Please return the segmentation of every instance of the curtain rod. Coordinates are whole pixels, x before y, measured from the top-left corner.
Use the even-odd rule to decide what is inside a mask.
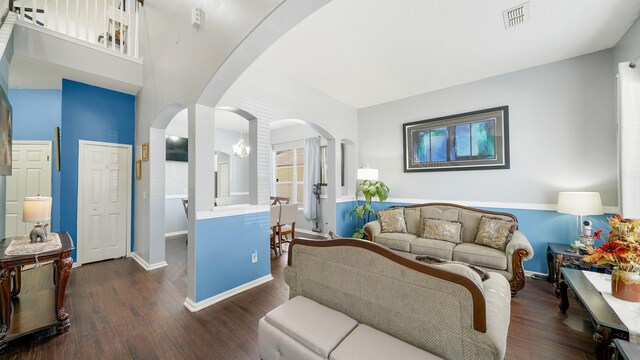
[[[635,61],[630,62],[629,67],[631,68],[635,68],[636,66],[640,61],[640,57],[639,57],[634,60]]]

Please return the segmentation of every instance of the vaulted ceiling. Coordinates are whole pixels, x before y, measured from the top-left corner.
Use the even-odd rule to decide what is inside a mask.
[[[529,2],[530,20],[514,28],[505,29],[502,11],[524,2],[507,0],[484,1],[452,0],[333,0],[286,34],[260,57],[253,66],[266,71],[274,71],[304,83],[356,108],[362,108],[468,82],[577,56],[613,47],[625,33],[640,12],[640,0],[578,1],[574,0],[534,1]]]

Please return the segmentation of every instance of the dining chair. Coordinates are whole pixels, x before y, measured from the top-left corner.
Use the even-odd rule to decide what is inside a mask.
[[[298,208],[298,203],[294,203],[290,204],[281,205],[280,216],[278,224],[277,233],[279,244],[280,253],[282,253],[282,242],[290,243],[295,236],[295,225],[297,216]],[[289,239],[286,239],[288,235]]]
[[[280,216],[281,209],[281,205],[274,205],[270,207],[270,239],[271,247],[274,251],[275,255],[278,256],[277,236],[277,228]],[[280,252],[281,255],[281,249]]]

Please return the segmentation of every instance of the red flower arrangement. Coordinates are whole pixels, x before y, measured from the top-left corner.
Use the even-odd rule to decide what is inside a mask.
[[[585,261],[599,265],[609,264],[617,267],[621,270],[630,272],[637,271],[640,267],[639,263],[640,257],[640,220],[636,219],[623,219],[618,213],[609,219],[609,225],[611,229],[608,234],[607,241],[598,247],[588,249],[588,255],[583,256]],[[600,238],[602,230],[597,230],[594,235],[593,238]]]

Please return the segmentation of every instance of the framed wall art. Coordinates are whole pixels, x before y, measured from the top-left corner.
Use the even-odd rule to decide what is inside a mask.
[[[503,106],[478,111],[407,123],[403,124],[404,172],[504,169],[509,169],[509,151],[508,106]]]
[[[140,160],[136,160],[135,165],[135,176],[136,180],[141,180],[142,178],[142,161]]]

